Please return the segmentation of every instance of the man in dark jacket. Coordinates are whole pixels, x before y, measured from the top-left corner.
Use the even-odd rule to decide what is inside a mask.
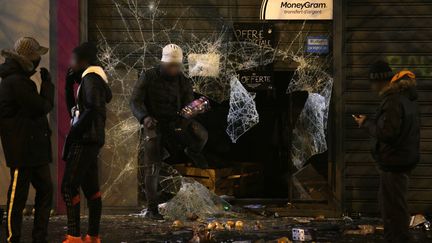
[[[374,140],[374,146],[372,152],[374,158],[377,162],[380,170],[380,183],[379,198],[381,211],[384,223],[385,233],[385,237],[388,242],[409,242],[409,215],[407,201],[408,181],[410,172],[416,166],[419,161],[419,143],[420,139],[419,112],[418,108],[415,75],[408,71],[403,71],[395,75],[387,63],[383,62],[377,62],[371,67],[370,74],[373,90],[378,91],[382,100],[376,114],[375,119],[370,119],[363,115],[353,117],[359,126],[367,129]]]
[[[193,101],[193,90],[190,82],[181,72],[181,67],[183,60],[183,54],[181,48],[174,44],[169,44],[163,50],[161,65],[157,67],[146,71],[139,79],[134,88],[131,99],[131,108],[134,115],[143,126],[140,142],[139,161],[139,176],[140,182],[144,180],[145,191],[148,207],[146,216],[150,218],[162,218],[158,212],[158,197],[157,193],[159,174],[164,157],[164,145],[169,145],[175,143],[181,144],[185,147],[184,151],[194,162],[199,167],[207,167],[207,163],[201,152],[207,141],[207,131],[197,122],[191,119],[185,119],[180,117],[178,113],[187,105]]]
[[[82,45],[74,49],[71,64],[71,69],[66,79],[68,80],[67,85],[72,85],[74,77],[78,80],[75,82],[80,83],[76,100],[75,107],[72,111],[72,125],[66,141],[64,152],[64,157],[66,160],[66,168],[64,174],[62,185],[62,193],[67,206],[68,226],[68,234],[64,242],[81,242],[80,221],[80,195],[79,188],[81,187],[87,200],[89,211],[89,225],[87,235],[83,242],[100,242],[99,233],[99,228],[102,208],[101,195],[98,178],[98,154],[105,141],[106,104],[112,99],[111,91],[107,83],[108,79],[104,71],[100,66],[96,66],[97,60],[97,50],[96,46],[90,43],[83,43]],[[67,92],[74,90],[67,86]],[[70,93],[67,97],[71,97]]]
[[[10,169],[11,181],[8,193],[7,218],[7,242],[20,242],[20,235],[22,220],[22,213],[26,203],[30,184],[36,189],[35,206],[35,215],[33,233],[33,242],[47,242],[47,230],[52,202],[53,190],[49,165],[52,161],[51,143],[50,139],[51,131],[46,115],[52,110],[54,103],[54,87],[47,69],[41,68],[41,77],[42,81],[39,94],[36,84],[29,78],[34,74],[43,54],[47,53],[48,49],[39,45],[37,41],[30,37],[19,38],[15,45],[14,50],[4,50],[0,53],[6,58],[5,63],[0,66],[0,75],[2,79],[0,85],[0,134],[7,165]]]

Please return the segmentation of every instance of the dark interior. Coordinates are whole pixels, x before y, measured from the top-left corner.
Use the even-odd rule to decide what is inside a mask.
[[[216,168],[230,167],[242,162],[259,164],[262,169],[261,178],[264,184],[261,190],[257,191],[252,195],[245,195],[252,198],[279,198],[294,199],[290,193],[293,189],[289,178],[298,170],[291,166],[290,156],[291,140],[291,135],[298,117],[302,110],[308,95],[308,92],[295,92],[291,94],[285,93],[294,72],[285,71],[283,72],[274,72],[273,89],[263,90],[249,90],[256,93],[256,99],[257,109],[260,116],[260,123],[244,134],[234,145],[230,140],[225,131],[227,124],[226,118],[229,110],[229,100],[222,103],[213,102],[211,111],[196,118],[208,129],[209,139],[205,151],[206,156],[209,160],[211,167]],[[327,179],[327,152],[313,157],[309,161],[320,175]],[[170,164],[188,160],[183,153],[176,153],[170,159]]]

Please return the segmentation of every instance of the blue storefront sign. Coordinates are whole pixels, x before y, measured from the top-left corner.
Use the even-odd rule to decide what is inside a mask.
[[[328,54],[329,52],[329,40],[328,36],[308,36],[307,39],[306,49],[308,53],[324,54]]]

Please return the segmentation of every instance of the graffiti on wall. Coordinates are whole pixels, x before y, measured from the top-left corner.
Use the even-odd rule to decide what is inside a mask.
[[[386,56],[386,61],[392,66],[396,69],[409,69],[415,73],[417,77],[431,77],[432,75],[432,56]]]

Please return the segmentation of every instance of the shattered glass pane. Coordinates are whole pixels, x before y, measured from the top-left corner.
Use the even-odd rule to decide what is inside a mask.
[[[182,185],[183,178],[179,172],[171,166],[165,163],[162,163],[162,166],[160,170],[159,178],[159,186],[162,193],[167,195],[168,197],[176,195],[179,192]]]
[[[311,164],[308,164],[295,173],[292,178],[292,181],[295,188],[294,194],[294,198],[305,200],[324,200],[328,199],[329,191],[327,179],[320,175],[317,171]]]
[[[245,133],[259,122],[259,115],[257,111],[256,106],[254,99],[255,97],[247,91],[236,77],[232,77],[231,80],[230,103],[229,113],[227,118],[228,126],[226,131],[234,144],[244,133]]]
[[[219,76],[220,62],[220,55],[216,54],[189,54],[188,57],[189,73],[190,77],[213,77],[217,78]]]
[[[135,70],[122,69],[116,68],[110,75],[109,84],[113,93],[113,98],[111,102],[108,106],[106,137],[105,145],[102,150],[99,159],[101,166],[101,175],[103,198],[106,201],[116,202],[116,205],[128,206],[132,206],[132,201],[136,201],[136,188],[133,192],[132,189],[137,187],[136,183],[137,165],[137,155],[139,140],[139,124],[131,115],[129,107],[129,94],[132,85],[138,74]]]
[[[318,56],[305,56],[295,56],[294,59],[299,64],[291,81],[287,92],[290,93],[296,91],[307,91],[309,94],[303,109],[295,125],[293,132],[293,136],[291,153],[291,157],[294,165],[299,169],[314,155],[327,151],[326,131],[331,95],[333,83],[333,79],[326,71],[329,62],[321,60]]]
[[[169,219],[185,219],[193,215],[202,218],[214,217],[226,215],[229,213],[225,210],[231,206],[215,194],[210,191],[204,186],[198,182],[190,178],[186,178],[182,177],[181,186],[180,190],[177,193],[171,200],[163,204],[159,205],[160,211],[162,215]]]
[[[315,93],[309,93],[309,96],[299,117],[294,128],[293,133],[292,149],[291,153],[293,164],[299,169],[312,156],[326,151],[327,147],[325,129],[324,118],[326,110],[324,97]]]
[[[184,74],[192,79],[194,91],[217,102],[230,101],[227,132],[233,142],[259,122],[253,95],[249,94],[237,79],[233,79],[239,71],[251,69],[272,63],[276,60],[288,63],[296,62],[300,64],[296,76],[291,83],[289,92],[297,90],[304,90],[321,95],[325,100],[326,111],[322,113],[324,129],[326,125],[329,99],[331,93],[331,83],[329,77],[323,74],[324,66],[320,64],[314,69],[314,59],[310,57],[303,57],[304,38],[308,34],[303,31],[306,21],[304,21],[301,29],[294,37],[290,44],[285,43],[283,48],[277,46],[273,48],[246,41],[242,42],[233,39],[233,20],[228,17],[221,18],[220,13],[210,13],[206,18],[211,19],[215,32],[201,35],[190,28],[191,22],[183,16],[202,16],[201,10],[185,6],[182,16],[174,15],[166,10],[167,0],[113,0],[117,12],[113,13],[122,25],[120,34],[100,31],[98,38],[99,60],[109,76],[109,84],[113,92],[113,100],[108,107],[109,111],[107,125],[107,143],[101,155],[104,198],[115,205],[124,205],[118,202],[133,201],[132,197],[124,200],[121,195],[136,195],[136,193],[124,193],[125,190],[136,190],[137,157],[139,140],[139,124],[130,112],[129,101],[133,86],[140,72],[159,65],[160,59],[160,51],[167,43],[175,43],[182,47],[185,57],[191,60],[184,65]],[[179,190],[179,177],[167,175],[164,182],[168,184],[163,186],[168,195]],[[296,142],[299,150],[310,145]],[[297,134],[305,134],[303,127]],[[330,84],[324,87],[318,83]],[[320,113],[315,115],[321,117]]]

